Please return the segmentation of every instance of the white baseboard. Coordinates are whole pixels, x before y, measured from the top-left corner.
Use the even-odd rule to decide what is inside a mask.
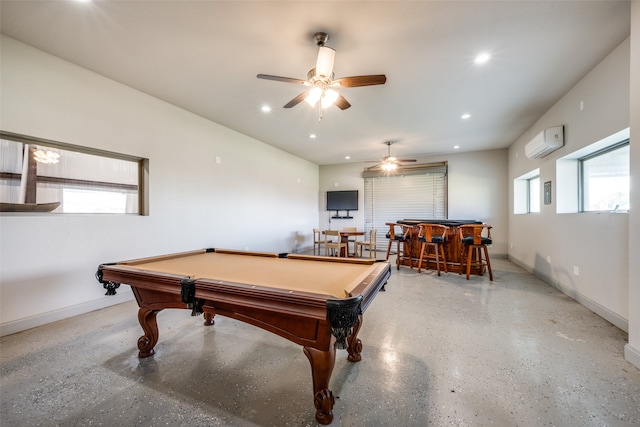
[[[639,349],[635,349],[628,344],[626,344],[624,348],[624,356],[627,361],[635,366],[639,369],[640,369],[640,351]]]
[[[132,300],[134,297],[132,292],[121,288],[116,295],[106,297],[57,310],[1,324],[0,325],[0,336],[4,336],[9,335],[54,322],[68,318]]]
[[[533,269],[520,261],[510,256],[509,255],[509,260],[521,267],[574,300],[609,322],[623,331],[628,333],[628,319],[621,318],[621,316],[587,297],[561,283],[549,276]]]

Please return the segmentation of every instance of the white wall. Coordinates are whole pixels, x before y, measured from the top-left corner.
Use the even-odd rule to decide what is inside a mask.
[[[552,181],[552,203],[548,205],[541,204],[541,212],[537,214],[514,215],[511,207],[509,215],[509,235],[514,247],[509,250],[510,259],[529,269],[622,329],[627,331],[629,315],[628,269],[629,239],[629,215],[625,213],[556,213],[557,192],[556,159],[582,148],[629,127],[630,44],[628,38],[590,72],[549,110],[523,135],[509,148],[509,205],[513,207],[513,179],[539,167],[541,183]],[[524,154],[524,146],[535,135],[544,129],[556,125],[565,125],[565,146],[544,158],[528,159]],[[574,266],[578,267],[580,275],[574,275]],[[581,100],[585,109],[579,111]]]
[[[491,150],[485,151],[425,157],[417,157],[418,163],[448,162],[448,219],[477,219],[493,225],[492,234],[494,243],[490,248],[491,254],[506,256],[508,239],[507,208],[508,199],[507,192],[507,150]],[[364,185],[362,173],[366,165],[362,163],[349,163],[347,164],[320,166],[320,181],[319,202],[320,209],[324,208],[326,191],[337,190],[360,190],[359,210],[351,213],[354,218],[350,220],[332,220],[329,224],[329,218],[333,213],[320,211],[320,228],[340,229],[344,227],[355,226],[362,230],[365,226],[363,209]]]
[[[630,115],[631,141],[630,158],[631,168],[631,210],[629,214],[629,242],[628,263],[629,291],[628,300],[629,322],[629,341],[625,348],[625,358],[640,369],[640,235],[640,185],[640,77],[640,26],[640,1],[634,1],[631,5],[630,75],[634,76],[630,83]]]
[[[93,275],[99,263],[207,247],[217,247],[284,252],[311,245],[311,231],[318,223],[318,166],[142,93],[6,37],[1,38],[0,128],[5,131],[148,158],[150,162],[150,216],[1,214],[0,220],[0,331],[3,335],[116,303],[133,296],[127,287],[119,291],[120,297],[107,297]],[[221,157],[221,164],[215,164],[215,156]]]

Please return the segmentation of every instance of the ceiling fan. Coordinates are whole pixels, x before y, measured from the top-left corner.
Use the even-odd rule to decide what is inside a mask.
[[[381,169],[387,171],[392,171],[396,169],[404,163],[412,163],[418,161],[415,159],[399,159],[391,155],[390,148],[394,141],[386,141],[384,145],[387,145],[387,156],[383,157],[382,161],[375,165],[370,167],[369,169]]]
[[[310,88],[294,98],[283,107],[290,108],[305,100],[314,107],[320,101],[320,109],[327,108],[334,104],[343,111],[352,105],[337,91],[338,88],[380,85],[386,82],[385,74],[345,77],[334,79],[333,67],[335,56],[335,50],[325,45],[329,37],[325,32],[318,32],[312,37],[319,49],[316,66],[307,73],[307,80],[263,74],[258,74],[256,78],[299,84]]]

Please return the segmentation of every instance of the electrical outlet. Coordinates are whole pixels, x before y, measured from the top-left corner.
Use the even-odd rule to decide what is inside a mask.
[[[573,273],[575,276],[579,276],[579,268],[578,266],[574,266],[573,269]]]

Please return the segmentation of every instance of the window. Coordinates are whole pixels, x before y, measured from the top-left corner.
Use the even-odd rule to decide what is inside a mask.
[[[539,169],[536,169],[519,177],[514,180],[514,214],[540,213],[540,209],[541,191]]]
[[[619,131],[556,160],[556,213],[601,212],[627,212],[629,208],[630,162],[629,145],[630,127]]]
[[[602,211],[629,211],[630,159],[629,139],[579,159],[580,181],[581,211],[585,212]]]
[[[0,199],[2,212],[100,213],[143,214],[147,212],[144,193],[147,167],[147,160],[139,158],[51,141],[2,132],[0,142]]]
[[[385,248],[387,243],[386,234],[389,228],[385,223],[392,222],[402,219],[447,219],[447,165],[443,163],[438,164],[418,165],[397,169],[394,174],[376,171],[366,171],[362,174],[365,179],[364,188],[365,232],[374,228],[378,230],[377,237],[377,245]]]

